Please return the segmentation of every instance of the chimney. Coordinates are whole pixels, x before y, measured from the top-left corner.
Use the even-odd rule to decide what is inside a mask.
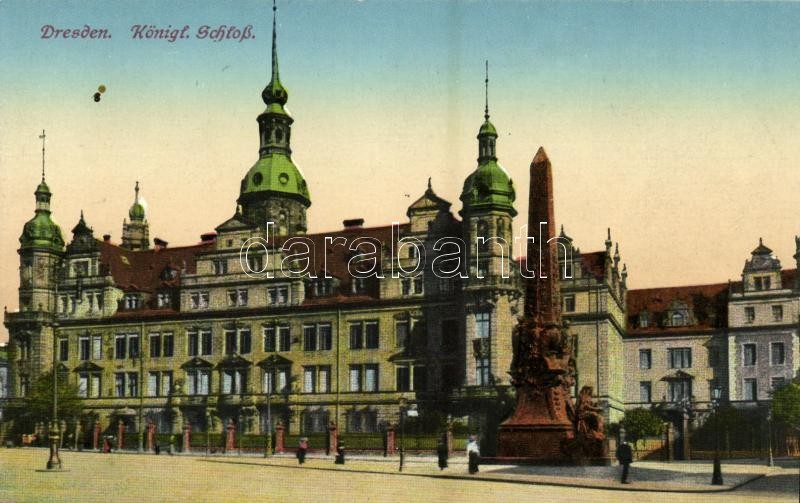
[[[343,225],[345,229],[353,229],[362,228],[362,227],[364,223],[364,219],[362,218],[357,218],[355,219],[347,219],[343,221]]]
[[[202,243],[206,243],[215,241],[217,236],[216,232],[206,232],[208,233],[201,234],[200,238]]]
[[[107,243],[110,243],[111,235],[109,234],[104,234],[103,237],[103,241]]]
[[[156,237],[153,241],[155,246],[156,251],[166,249],[168,245],[168,242]]]

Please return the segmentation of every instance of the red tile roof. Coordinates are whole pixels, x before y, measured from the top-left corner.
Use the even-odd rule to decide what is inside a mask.
[[[712,331],[718,327],[724,326],[727,321],[727,301],[728,283],[723,283],[713,284],[629,290],[627,294],[627,329],[628,335],[660,334],[664,335],[703,331]],[[694,323],[678,327],[664,326],[663,322],[669,308],[673,301],[684,303],[691,313]],[[646,328],[640,327],[639,316],[644,310],[648,312],[649,322]]]

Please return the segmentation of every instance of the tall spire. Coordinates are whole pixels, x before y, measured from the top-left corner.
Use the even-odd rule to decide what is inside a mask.
[[[277,79],[279,75],[278,59],[277,50],[277,45],[276,41],[277,37],[276,22],[276,10],[277,12],[276,0],[273,0],[273,16],[272,39],[272,78]]]
[[[43,129],[42,133],[39,137],[42,141],[42,182],[46,181],[45,180],[45,144],[46,134],[44,129]]]
[[[485,111],[484,116],[485,120],[480,129],[477,137],[479,141],[479,155],[478,160],[479,164],[483,164],[489,161],[496,161],[496,146],[497,132],[493,124],[489,121],[488,92],[488,59],[485,63]]]
[[[138,203],[139,201],[139,184],[138,179],[135,183],[135,203]]]
[[[271,79],[262,93],[262,99],[268,106],[273,105],[278,105],[276,110],[269,109],[271,111],[285,113],[281,107],[286,104],[288,97],[288,93],[284,86],[280,83],[277,47],[277,38],[276,17],[277,8],[275,0],[273,0],[273,19],[272,42],[272,56]]]
[[[488,96],[488,85],[489,81],[488,74],[488,58],[485,62],[485,120],[488,121],[490,116],[489,117]]]

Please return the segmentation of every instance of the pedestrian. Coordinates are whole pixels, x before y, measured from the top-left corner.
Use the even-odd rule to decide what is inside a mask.
[[[441,470],[448,467],[448,453],[449,455],[447,444],[444,439],[440,438],[437,443],[437,447],[438,465]]]
[[[104,435],[103,440],[103,452],[106,453],[110,453],[111,447],[110,449],[110,444],[109,437]]]
[[[160,454],[160,445],[157,443],[156,442],[154,449],[155,454],[158,455]]]
[[[336,450],[337,454],[335,458],[335,464],[340,464],[344,465],[345,463],[345,447],[343,443],[339,443]]]
[[[470,474],[474,474],[479,471],[478,467],[480,454],[478,442],[476,436],[472,435],[469,439],[466,449],[468,457],[468,469]]]
[[[304,464],[308,447],[308,439],[305,437],[301,437],[299,441],[297,452],[297,457],[299,464]]]
[[[624,484],[631,484],[628,480],[629,471],[629,467],[633,460],[631,446],[627,442],[623,441],[618,447],[616,453],[617,459],[622,466],[621,483]]]

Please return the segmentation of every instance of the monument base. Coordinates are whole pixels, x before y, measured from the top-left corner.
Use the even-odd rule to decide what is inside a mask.
[[[572,463],[572,459],[564,450],[565,445],[574,438],[574,431],[571,424],[535,425],[509,425],[505,424],[500,426],[498,433],[498,438],[497,458],[504,458],[509,459],[514,458],[540,462],[546,464]]]

